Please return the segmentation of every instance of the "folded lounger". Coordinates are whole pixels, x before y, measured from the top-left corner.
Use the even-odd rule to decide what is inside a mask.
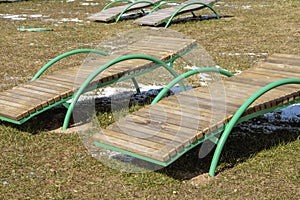
[[[124,14],[131,11],[141,10],[142,12],[138,14],[144,15],[145,13],[143,9],[152,6],[156,6],[159,2],[160,4],[161,0],[135,0],[137,1],[131,0],[115,0],[108,4],[99,12],[88,17],[89,20],[94,21],[102,22],[119,21]],[[126,3],[118,6],[112,6],[115,4],[119,3],[121,2]]]
[[[165,23],[165,28],[167,28],[175,17],[182,14],[189,12],[192,12],[193,16],[196,16],[193,12],[194,11],[200,10],[205,8],[209,8],[215,14],[216,18],[219,18],[219,16],[215,10],[214,11],[213,5],[218,1],[216,0],[189,0],[175,6],[171,6],[166,8],[161,9],[157,9],[149,14],[138,19],[134,21],[135,24],[153,26],[158,26],[164,23]]]
[[[123,118],[112,124],[101,132],[93,135],[95,145],[119,152],[162,166],[167,166],[176,160],[186,152],[207,140],[209,140],[216,144],[215,152],[211,164],[209,175],[214,176],[216,167],[223,147],[234,125],[241,122],[249,119],[287,106],[295,103],[300,102],[300,56],[276,54],[261,62],[251,69],[244,71],[239,75],[224,79],[222,85],[224,86],[225,98],[220,98],[212,99],[210,90],[208,86],[198,87],[164,99],[159,101],[166,91],[180,80],[193,74],[210,71],[221,72],[230,77],[230,73],[224,71],[219,69],[208,69],[202,68],[191,71],[178,77],[163,89],[153,102],[151,106],[147,106]]]
[[[174,32],[163,29],[141,29],[135,30],[121,34],[103,43],[99,46],[107,52],[91,49],[86,49],[74,50],[63,54],[55,58],[48,63],[35,75],[31,81],[27,83],[2,92],[0,92],[0,120],[17,124],[21,124],[33,117],[55,106],[62,104],[68,109],[64,123],[63,129],[67,128],[74,107],[79,97],[82,93],[127,79],[131,78],[138,92],[139,86],[135,79],[136,76],[146,73],[159,67],[164,67],[176,78],[177,74],[172,68],[172,64],[177,58],[191,50],[197,45],[195,40],[182,37],[173,37]],[[60,70],[48,75],[41,75],[51,66],[58,61],[66,57],[80,53],[90,53],[92,58],[84,65]],[[71,104],[66,103],[69,99],[73,99]]]

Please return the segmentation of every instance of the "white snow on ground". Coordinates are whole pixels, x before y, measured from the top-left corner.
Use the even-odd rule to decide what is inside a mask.
[[[220,53],[221,55],[232,56],[244,56],[259,57],[268,56],[268,53],[259,53],[249,52],[247,53]]]
[[[300,105],[298,104],[297,104],[281,109],[280,116],[280,121],[285,122],[293,121],[300,122]],[[265,117],[268,118],[269,121],[276,121],[274,120],[278,118],[278,114],[276,117],[273,113],[269,113],[265,114]]]
[[[291,121],[296,122],[300,122],[300,104],[295,104],[282,109],[279,111],[272,113],[268,113],[263,116],[268,119],[269,122],[278,121],[285,122],[289,122]],[[100,90],[95,94],[93,91],[87,94],[80,97],[79,101],[83,101],[88,98],[110,97],[114,95],[127,93],[131,93],[135,92],[135,88],[127,89],[129,88],[113,87],[107,87]],[[141,83],[140,87],[141,91],[148,91],[152,89],[159,89],[165,86],[149,85],[142,85]],[[175,94],[179,93],[181,91],[180,87],[177,85],[170,89]],[[270,131],[277,127],[269,127]],[[192,89],[192,87],[187,86],[187,89]],[[280,119],[278,119],[278,116],[280,116]]]

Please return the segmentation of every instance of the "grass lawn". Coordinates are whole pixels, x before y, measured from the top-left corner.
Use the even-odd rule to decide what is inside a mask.
[[[265,135],[262,129],[250,130],[242,127],[261,122],[263,118],[254,119],[234,129],[225,147],[219,163],[217,176],[209,178],[207,174],[212,154],[202,159],[197,158],[199,147],[189,152],[170,166],[154,172],[140,173],[121,172],[105,165],[95,159],[88,153],[77,134],[51,132],[47,129],[54,124],[62,124],[63,113],[55,113],[51,110],[18,127],[1,121],[0,126],[0,199],[298,199],[300,195],[300,157],[299,123],[294,122],[278,124],[281,128]],[[0,18],[1,38],[0,91],[10,88],[28,81],[49,60],[64,52],[80,48],[96,48],[100,42],[120,32],[140,28],[129,19],[109,24],[89,22],[86,17],[99,11],[109,0],[42,1],[36,0],[13,3],[0,3]],[[233,72],[247,69],[260,60],[273,53],[300,54],[299,0],[251,0],[223,0],[214,7],[224,18],[217,20],[193,20],[171,24],[170,29],[177,31],[197,40],[200,45],[204,47],[218,65]],[[50,71],[81,64],[84,56],[76,56],[59,63]],[[51,27],[55,31],[35,32],[19,32],[16,28],[32,28],[34,27]],[[110,122],[109,114],[105,113],[99,116],[106,123]],[[18,18],[20,20],[12,20],[13,15]]]

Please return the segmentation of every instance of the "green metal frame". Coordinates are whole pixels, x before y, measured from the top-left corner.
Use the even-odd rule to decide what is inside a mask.
[[[230,133],[235,125],[243,120],[248,119],[255,116],[256,115],[249,116],[246,118],[242,119],[241,117],[242,115],[252,103],[264,94],[269,91],[275,88],[283,85],[292,84],[300,84],[300,79],[298,78],[293,78],[289,79],[285,79],[274,82],[267,85],[259,90],[254,94],[246,101],[245,101],[232,118],[225,126],[224,132],[222,134],[219,140],[218,141],[211,164],[209,171],[209,176],[214,176],[218,161],[219,161],[220,155],[227,139]],[[292,103],[286,103],[288,104],[281,105],[280,107],[290,105]],[[300,102],[300,99],[296,99],[293,103]],[[267,109],[268,112],[276,110],[274,109],[276,108],[272,109]],[[263,111],[258,114],[267,113]]]
[[[171,17],[166,20],[167,21],[165,27],[166,29],[175,17],[176,16],[179,14],[181,14],[180,11],[181,11],[185,8],[192,5],[198,5],[196,4],[203,5],[205,7],[209,8],[215,15],[218,20],[220,17],[213,7],[211,7],[215,4],[214,3],[210,4],[206,4],[202,2],[194,2],[190,3],[187,4],[183,3],[185,5],[183,5],[175,11]],[[193,15],[195,14],[192,11]],[[191,11],[187,11],[185,12],[189,12]]]
[[[73,96],[72,102],[68,108],[68,110],[65,116],[65,117],[62,130],[66,130],[67,129],[72,113],[76,103],[78,100],[81,94],[99,87],[99,85],[92,87],[87,88],[89,87],[88,86],[93,79],[106,69],[118,63],[126,60],[135,59],[141,59],[148,60],[152,61],[157,64],[156,67],[152,67],[151,71],[158,67],[163,66],[174,78],[178,77],[178,74],[174,71],[172,67],[168,66],[169,65],[165,64],[171,61],[164,62],[154,57],[141,54],[130,54],[132,55],[121,56],[105,64],[100,67],[86,79],[79,89]],[[105,83],[105,85],[114,83],[118,82],[131,78],[135,77],[141,74],[150,71],[148,70],[144,70],[140,73],[137,73],[130,76],[128,76],[113,80],[111,82]],[[185,87],[182,82],[180,82],[180,86],[183,91],[185,90]]]
[[[127,7],[125,7],[115,20],[117,22],[120,20],[124,13],[126,13],[128,10],[129,9],[133,6],[137,4],[143,3],[147,3],[151,4],[148,6],[152,5],[156,5],[155,3],[145,0],[138,0],[138,1],[130,3]],[[144,11],[145,10],[141,9],[142,13],[144,13]]]
[[[275,88],[283,85],[292,84],[300,84],[300,78],[292,78],[290,79],[285,79],[277,81],[267,85],[259,90],[254,94],[250,98],[244,102],[229,122],[222,127],[206,135],[202,138],[191,144],[184,149],[184,150],[177,154],[169,160],[165,162],[163,162],[144,156],[140,155],[109,145],[97,142],[95,142],[95,145],[101,147],[129,155],[152,163],[165,167],[172,163],[184,154],[205,141],[209,140],[217,145],[214,154],[209,171],[209,176],[214,176],[216,169],[222,150],[227,139],[234,126],[239,123],[264,114],[275,111],[300,102],[300,98],[296,99],[292,101],[253,113],[242,117],[242,115],[248,108],[252,103],[264,94],[269,91]],[[234,75],[229,72],[221,69],[213,68],[202,68],[200,69],[192,70],[181,75],[176,78],[167,85],[160,93],[154,101],[153,99],[152,105],[159,101],[164,94],[179,81],[194,74],[208,71],[218,72],[224,75],[229,76]],[[219,140],[217,135],[223,132],[220,138]]]

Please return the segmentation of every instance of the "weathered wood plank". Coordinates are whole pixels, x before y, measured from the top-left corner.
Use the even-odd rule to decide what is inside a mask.
[[[176,147],[181,149],[181,146],[190,144],[190,137],[186,136],[186,134],[182,134],[179,130],[174,130],[172,126],[168,127],[167,125],[163,126],[154,126],[153,123],[141,123],[141,121],[142,117],[135,116],[130,118],[125,118],[123,122],[119,122],[113,125],[115,126],[112,127],[118,127],[119,130],[124,131],[129,134],[134,136],[141,137],[150,138],[154,137],[163,138],[166,143],[162,143],[165,145],[170,145],[173,141],[182,143],[181,144],[181,145]],[[140,129],[136,130],[136,126],[140,127]]]
[[[148,147],[132,142],[128,145],[129,144],[127,140],[123,140],[119,138],[115,137],[111,137],[114,135],[112,134],[111,134],[108,136],[101,134],[96,134],[92,137],[95,141],[109,145],[123,149],[127,151],[145,156],[149,157],[153,159],[162,161],[163,162],[168,160],[169,159],[168,155],[162,155],[159,153],[156,152],[159,150],[149,147]],[[107,132],[112,132],[112,130],[107,130]]]
[[[127,129],[123,127],[121,129],[117,126],[112,126],[108,129],[115,131],[119,133],[126,133],[119,136],[126,141],[131,142],[133,137],[135,139],[140,139],[142,143],[141,145],[146,145],[147,147],[147,143],[151,147],[157,148],[159,150],[164,149],[165,153],[169,154],[170,156],[174,156],[178,152],[182,151],[184,147],[181,140],[180,142],[176,141],[163,137],[164,135],[163,134],[165,133],[159,133],[161,134],[157,136],[155,135],[149,135],[146,133],[140,131],[142,130],[131,129]],[[114,137],[117,134],[113,133]]]
[[[30,115],[29,114],[26,110],[22,110],[22,112],[20,109],[3,104],[4,105],[0,104],[0,112],[1,116],[15,120],[19,120],[26,116]]]
[[[30,101],[21,99],[13,98],[12,96],[8,96],[2,95],[0,96],[0,100],[4,100],[9,102],[21,104],[25,106],[29,106],[27,107],[31,106],[31,108],[34,104],[35,109],[38,110],[42,108],[41,101],[37,102],[38,101],[34,101],[30,99]]]
[[[299,58],[300,56],[295,55],[281,54],[275,54],[271,56],[266,59],[265,62],[271,63],[284,64],[298,66],[300,66],[300,58]]]

